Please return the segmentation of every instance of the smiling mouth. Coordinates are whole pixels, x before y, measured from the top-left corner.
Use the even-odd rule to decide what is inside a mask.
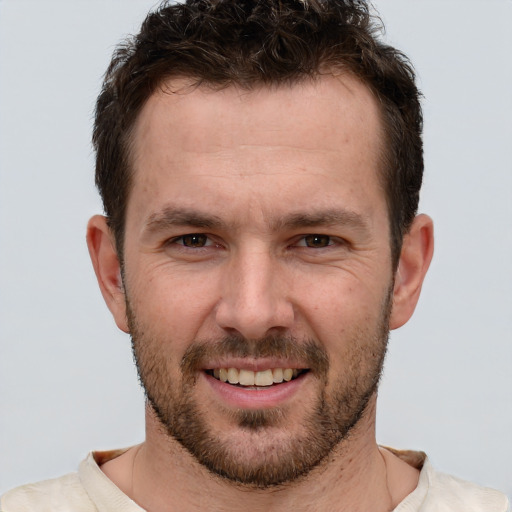
[[[260,371],[253,371],[244,369],[230,368],[218,368],[206,370],[207,374],[222,382],[241,387],[269,387],[293,380],[309,371],[308,369],[277,368]]]

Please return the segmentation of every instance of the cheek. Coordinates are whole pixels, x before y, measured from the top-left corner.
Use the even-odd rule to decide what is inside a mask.
[[[163,339],[172,337],[173,342],[186,344],[200,336],[202,329],[210,316],[216,302],[215,289],[215,276],[200,279],[196,276],[191,276],[184,272],[176,272],[163,266],[140,273],[135,272],[131,275],[142,276],[132,283],[128,290],[131,307],[139,323],[156,336]]]
[[[365,282],[349,274],[335,277],[320,282],[312,283],[308,286],[302,286],[298,293],[301,298],[297,300],[297,306],[301,321],[316,339],[324,345],[326,349],[341,352],[345,351],[346,340],[351,339],[363,331],[376,329],[381,322],[390,284],[381,282],[375,283],[376,279]]]

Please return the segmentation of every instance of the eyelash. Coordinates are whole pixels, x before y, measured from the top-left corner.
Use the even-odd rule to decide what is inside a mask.
[[[171,241],[172,243],[183,242],[179,245],[183,245],[185,247],[190,247],[190,246],[185,243],[185,239],[191,239],[191,244],[191,248],[195,249],[205,247],[209,239],[208,236],[203,233],[188,233],[190,234],[183,235],[172,240]],[[204,238],[204,244],[197,247],[194,244],[193,239],[199,239],[200,243]]]
[[[297,246],[302,247],[310,248],[321,249],[334,245],[333,238],[332,236],[321,234],[312,234],[308,235],[305,235],[300,238],[298,242],[304,242],[304,244],[300,243],[296,244]],[[319,241],[326,242],[318,247],[313,247],[312,245],[308,245],[308,243],[314,243]]]
[[[336,244],[343,244],[346,242],[341,239],[327,235],[318,233],[303,235],[292,244],[291,247],[296,247],[316,249],[324,249],[332,246]],[[189,233],[172,239],[167,243],[178,245],[188,249],[203,249],[212,246],[220,247],[220,244],[215,244],[207,234],[201,233]],[[203,245],[193,246],[193,238],[199,239],[199,243],[203,242]],[[321,242],[320,246],[316,247],[307,243]],[[188,244],[186,242],[187,238],[192,243]]]
[[[208,244],[208,241],[210,241],[209,237],[203,233],[192,233],[186,234],[175,238],[170,241],[170,243],[193,249],[198,249],[202,248],[207,247],[214,244]],[[193,238],[200,239],[204,239],[204,244],[197,246],[191,245],[187,245],[185,242],[186,239],[195,239]]]

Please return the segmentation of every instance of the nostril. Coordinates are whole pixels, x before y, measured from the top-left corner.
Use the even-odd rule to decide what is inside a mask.
[[[292,305],[286,303],[278,304],[277,301],[261,301],[260,307],[254,307],[246,303],[234,301],[231,305],[224,300],[219,306],[216,312],[216,320],[219,326],[228,334],[234,334],[239,335],[247,339],[260,339],[271,334],[280,334],[291,329],[294,321],[294,311]]]

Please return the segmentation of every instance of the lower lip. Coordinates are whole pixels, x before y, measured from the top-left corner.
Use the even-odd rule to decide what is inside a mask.
[[[305,373],[290,381],[267,387],[255,389],[248,389],[225,383],[202,371],[202,375],[214,391],[221,399],[221,401],[232,407],[246,409],[264,409],[276,407],[282,405],[293,397],[298,391],[300,387],[309,376],[309,372]]]

